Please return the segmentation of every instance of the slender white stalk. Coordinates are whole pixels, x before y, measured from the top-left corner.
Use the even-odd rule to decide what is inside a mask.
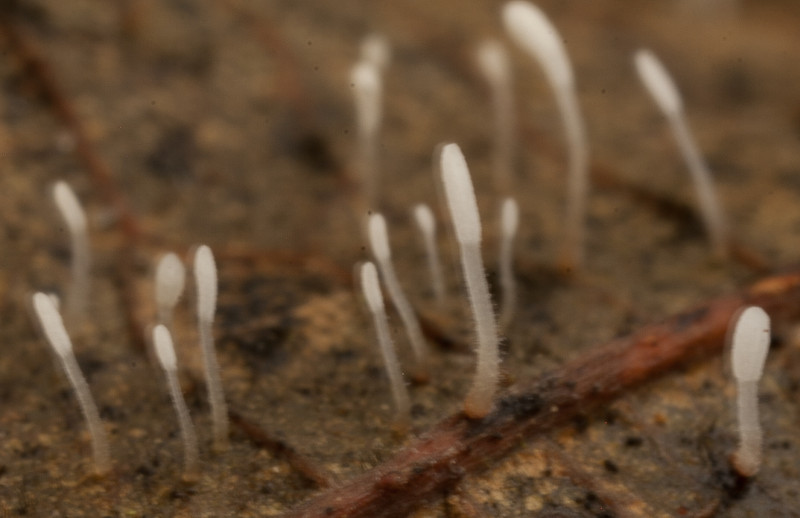
[[[209,247],[201,244],[196,250],[194,260],[194,272],[197,294],[198,329],[204,363],[204,367],[209,399],[212,415],[214,443],[214,448],[218,450],[224,450],[228,443],[228,421],[227,408],[221,382],[220,371],[215,352],[213,340],[213,319],[216,308],[217,288],[217,270],[213,255]]]
[[[562,117],[569,150],[569,165],[564,240],[561,256],[562,266],[569,270],[581,268],[584,258],[586,200],[589,188],[588,147],[584,125],[577,100],[572,67],[560,36],[548,18],[536,5],[520,0],[513,0],[504,6],[502,15],[505,26],[512,39],[524,50],[536,59],[542,67],[554,93],[558,107]]]
[[[178,420],[184,445],[184,475],[190,479],[197,475],[199,460],[197,436],[189,414],[179,383],[177,375],[177,362],[172,338],[170,332],[163,324],[158,324],[153,331],[153,341],[159,361],[165,373],[170,394]]]
[[[661,62],[650,50],[641,49],[634,55],[634,62],[640,78],[667,119],[682,155],[687,165],[694,184],[705,226],[715,254],[721,258],[727,257],[729,240],[725,219],[714,189],[711,173],[706,165],[687,125],[681,97],[671,77]]]
[[[353,67],[350,78],[354,93],[356,112],[358,136],[358,160],[363,197],[368,208],[373,209],[377,207],[378,199],[378,139],[382,115],[382,80],[379,67],[372,62],[362,60]]]
[[[423,336],[418,319],[400,284],[393,266],[385,219],[381,214],[375,213],[370,216],[368,222],[368,235],[371,248],[390,298],[398,312],[404,325],[416,362],[413,377],[418,381],[425,381],[428,377],[428,356],[427,345]]]
[[[501,208],[500,229],[501,237],[499,259],[499,267],[500,283],[502,290],[501,308],[499,322],[500,329],[506,329],[513,319],[516,303],[516,284],[513,272],[513,242],[517,231],[519,219],[519,208],[514,198],[504,198]]]
[[[444,305],[445,295],[445,291],[442,270],[436,243],[436,230],[435,219],[432,210],[425,204],[419,204],[413,207],[413,216],[422,236],[430,275],[436,302],[440,306]]]
[[[72,259],[71,264],[72,285],[68,292],[65,311],[69,321],[85,317],[88,302],[90,285],[91,258],[87,227],[87,219],[84,211],[76,195],[69,185],[63,181],[57,181],[53,187],[53,198],[58,210],[68,229],[70,235]]]
[[[375,265],[371,262],[366,262],[361,267],[360,273],[362,289],[373,319],[379,344],[390,383],[397,414],[397,423],[407,423],[410,416],[410,401],[407,389],[402,374],[392,339],[389,332],[388,321]]]
[[[172,315],[173,310],[183,292],[185,283],[185,269],[182,262],[175,253],[166,253],[160,260],[156,268],[155,281],[155,294],[159,323],[169,326],[171,325]]]
[[[514,128],[515,122],[511,70],[506,49],[501,43],[495,40],[486,40],[477,49],[477,61],[480,69],[489,84],[494,117],[494,127],[493,136],[494,142],[493,165],[496,190],[502,196],[509,196],[512,188],[513,166],[513,160],[515,144]]]
[[[387,39],[383,34],[372,33],[362,39],[360,50],[360,60],[371,63],[381,70],[385,70],[391,62],[391,49]]]
[[[499,342],[494,314],[480,250],[481,228],[477,202],[466,161],[459,147],[455,144],[448,144],[442,149],[441,160],[441,173],[447,201],[459,246],[463,270],[475,323],[477,339],[477,367],[473,385],[465,401],[465,414],[473,418],[482,418],[491,411],[494,397],[499,381]]]
[[[739,382],[737,386],[737,417],[739,425],[739,445],[732,459],[738,472],[745,476],[750,477],[756,475],[760,468],[762,452],[762,431],[759,420],[758,401],[758,382]]]
[[[731,357],[734,376],[737,382],[737,410],[740,438],[738,449],[733,455],[732,462],[735,468],[741,475],[749,477],[756,475],[761,464],[762,446],[762,432],[759,420],[758,405],[758,384],[762,376],[770,341],[770,318],[760,307],[752,306],[744,310],[740,315],[733,333]]]
[[[33,306],[45,336],[50,344],[61,360],[65,372],[74,390],[91,435],[95,469],[99,475],[107,472],[111,469],[110,453],[107,435],[86,381],[74,356],[71,341],[64,326],[62,318],[49,296],[40,292],[33,295]]]

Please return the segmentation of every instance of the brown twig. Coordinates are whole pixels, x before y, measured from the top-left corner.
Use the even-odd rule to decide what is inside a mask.
[[[5,35],[16,58],[47,101],[55,114],[70,131],[75,140],[75,151],[101,195],[114,209],[117,215],[120,227],[127,238],[133,241],[141,236],[141,229],[129,206],[125,197],[115,182],[109,166],[97,152],[87,133],[83,124],[68,96],[63,92],[52,68],[22,29],[5,17],[0,17],[0,29]]]
[[[739,308],[752,304],[760,305],[778,322],[800,314],[800,271],[768,278],[739,293],[718,298],[704,305],[677,315],[661,323],[648,326],[633,335],[616,339],[585,353],[578,359],[539,380],[500,399],[492,413],[482,420],[472,420],[459,413],[448,418],[386,462],[340,486],[329,489],[285,514],[285,518],[298,517],[403,517],[423,503],[439,497],[456,486],[466,474],[486,467],[490,462],[507,454],[520,444],[522,438],[533,436],[556,426],[599,403],[613,398],[632,388],[692,359],[718,353],[722,350],[729,321]]]
[[[326,471],[298,452],[292,447],[281,440],[273,437],[261,428],[234,411],[229,411],[229,416],[231,423],[242,431],[254,445],[268,450],[276,456],[285,460],[300,474],[320,488],[329,488],[332,484],[332,476]]]

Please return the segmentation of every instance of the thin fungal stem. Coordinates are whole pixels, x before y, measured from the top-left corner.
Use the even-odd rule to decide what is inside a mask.
[[[580,268],[584,264],[585,222],[586,206],[589,188],[588,165],[588,146],[583,121],[578,107],[577,100],[574,90],[558,90],[555,95],[564,124],[565,136],[568,142],[569,152],[569,160],[566,214],[564,228],[564,236],[560,260],[561,267],[568,271]]]
[[[378,160],[378,141],[382,116],[382,79],[379,66],[372,62],[362,60],[353,67],[350,78],[354,94],[358,134],[357,139],[357,159],[363,204],[367,210],[372,210],[377,208],[379,202],[378,197],[379,169]]]
[[[445,289],[441,264],[439,257],[436,241],[436,231],[434,215],[430,208],[424,204],[419,204],[414,207],[413,212],[414,218],[422,237],[425,250],[426,259],[436,302],[441,308],[444,304],[445,300]]]
[[[473,384],[466,398],[464,408],[467,415],[472,418],[482,418],[490,412],[499,381],[499,341],[493,308],[486,278],[480,249],[481,237],[481,226],[475,194],[466,161],[459,147],[455,144],[447,144],[442,148],[441,159],[441,173],[447,201],[459,246],[462,267],[474,320],[477,340],[477,366]]]
[[[483,417],[491,411],[494,397],[499,380],[499,365],[500,361],[498,344],[499,340],[495,323],[494,312],[487,282],[485,277],[483,263],[479,244],[462,244],[461,251],[461,259],[471,306],[475,322],[477,340],[479,345],[477,349],[477,367],[473,384],[465,400],[465,412],[468,416],[478,418]]]
[[[365,262],[361,267],[360,273],[361,277],[361,286],[375,325],[379,345],[389,380],[396,409],[396,423],[402,429],[406,428],[410,420],[410,400],[389,330],[388,321],[375,265],[370,262]]]
[[[383,281],[389,294],[389,297],[401,318],[415,357],[415,365],[412,376],[417,382],[424,382],[428,380],[428,348],[416,314],[407,297],[397,277],[392,260],[385,220],[381,214],[371,214],[368,223],[368,230],[370,245]]]
[[[85,317],[89,296],[91,258],[86,215],[76,195],[69,185],[63,181],[58,181],[53,188],[53,197],[59,212],[67,227],[70,237],[72,258],[71,259],[71,272],[72,282],[66,298],[65,313],[69,321],[74,322]]]
[[[685,116],[672,116],[668,118],[681,152],[685,159],[694,183],[701,210],[714,253],[719,259],[725,259],[728,254],[728,241],[726,225],[711,177],[711,173],[708,168],[685,121]]]
[[[182,439],[184,446],[184,478],[188,480],[194,480],[199,473],[198,469],[199,463],[198,443],[196,433],[178,381],[177,370],[177,362],[172,337],[166,326],[162,324],[155,327],[153,333],[153,339],[158,357],[166,376],[167,384],[180,427]]]
[[[481,71],[489,84],[493,116],[493,169],[496,190],[499,196],[510,196],[512,189],[513,170],[515,141],[515,124],[513,94],[511,72],[508,56],[504,46],[498,40],[487,40],[480,45],[477,51],[477,60]]]
[[[196,433],[191,421],[188,408],[183,397],[177,375],[176,371],[165,371],[168,387],[171,397],[178,419],[184,446],[184,478],[194,479],[198,474],[199,457]]]
[[[209,401],[212,413],[214,448],[219,451],[226,450],[228,441],[228,431],[227,412],[221,380],[219,367],[214,349],[213,333],[212,329],[213,323],[208,320],[201,320],[199,324],[199,335],[204,361],[206,382],[208,386]]]
[[[703,220],[714,252],[718,258],[723,259],[727,257],[729,246],[729,238],[722,210],[716,196],[710,173],[694,140],[686,122],[682,99],[676,85],[667,70],[652,51],[645,49],[641,49],[634,54],[634,63],[641,80],[667,119],[682,155],[688,166],[697,195]]]
[[[195,253],[194,269],[197,292],[198,331],[204,364],[204,369],[212,415],[214,446],[215,450],[222,451],[228,448],[228,414],[220,374],[220,370],[215,353],[213,335],[213,319],[216,308],[217,288],[217,271],[211,249],[202,244]]]
[[[520,0],[512,0],[503,7],[503,20],[508,32],[519,46],[539,62],[553,91],[563,121],[569,156],[567,198],[564,236],[559,262],[562,269],[571,272],[583,266],[584,257],[586,200],[589,186],[589,149],[584,125],[577,100],[573,70],[560,35],[542,10],[531,3]]]
[[[743,476],[751,477],[758,472],[761,462],[762,440],[762,429],[759,422],[758,397],[758,382],[750,381],[737,384],[737,415],[739,426],[739,445],[733,456],[733,463],[738,472]]]
[[[74,354],[70,353],[62,357],[63,366],[76,395],[90,431],[95,469],[98,474],[104,474],[110,471],[111,467],[110,452],[107,435],[94,400],[92,396],[88,385],[81,371]]]
[[[62,319],[49,296],[43,293],[36,293],[33,297],[34,309],[46,338],[59,357],[65,372],[73,388],[91,435],[95,470],[97,474],[104,474],[110,471],[111,467],[110,452],[107,435],[88,385],[81,371],[73,352],[71,341],[64,326]]]
[[[501,308],[499,320],[499,328],[503,330],[507,329],[513,318],[515,311],[517,295],[516,288],[516,282],[513,271],[513,243],[517,231],[519,215],[516,201],[512,198],[506,198],[501,205],[500,231],[501,237],[499,259],[499,273],[501,289]]]

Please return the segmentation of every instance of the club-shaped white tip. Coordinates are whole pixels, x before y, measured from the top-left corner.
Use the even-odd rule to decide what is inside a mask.
[[[375,265],[371,262],[365,262],[361,267],[360,272],[362,289],[369,308],[372,313],[384,310],[384,303],[379,283],[377,271]]]
[[[213,320],[216,307],[217,291],[217,270],[214,258],[211,249],[205,245],[201,245],[196,249],[194,260],[194,272],[197,289],[197,306],[198,318],[202,321],[209,322]]]
[[[72,344],[64,325],[62,318],[52,300],[50,296],[44,293],[38,292],[33,295],[33,303],[35,312],[41,324],[42,329],[48,341],[59,356],[64,357],[70,354],[72,350]]]
[[[476,197],[465,158],[458,144],[450,143],[443,147],[441,155],[441,173],[447,201],[452,217],[452,221],[458,241],[464,244],[479,244],[481,240],[481,227]]]
[[[62,217],[72,233],[85,233],[87,226],[87,219],[84,211],[77,197],[71,187],[65,181],[57,181],[53,187],[53,198],[58,209]]]
[[[378,261],[388,261],[391,257],[391,251],[388,238],[388,234],[385,219],[381,214],[375,213],[369,216],[368,229],[369,241],[373,254]]]
[[[431,209],[426,204],[416,204],[413,209],[413,215],[418,225],[424,234],[429,235],[435,231],[435,220]]]
[[[518,205],[515,199],[509,197],[503,200],[501,208],[501,228],[503,236],[507,238],[513,237],[516,233],[519,222],[519,212]]]
[[[362,40],[360,50],[360,56],[361,60],[371,63],[380,69],[387,68],[391,60],[391,49],[388,41],[386,37],[380,34],[372,33],[367,36]]]
[[[533,4],[520,0],[514,0],[505,4],[502,11],[502,19],[507,31],[511,37],[519,46],[538,60],[552,84],[561,88],[571,87],[573,83],[573,73],[561,37],[551,22],[541,9]]]
[[[683,109],[682,104],[682,100],[673,80],[661,62],[650,49],[639,49],[634,56],[634,63],[641,80],[659,107],[666,115],[671,116],[678,113]]]
[[[373,62],[361,60],[351,69],[351,82],[353,86],[359,126],[365,134],[375,134],[379,128],[381,117],[382,82],[379,69]]]
[[[158,359],[164,370],[171,371],[177,370],[177,361],[174,349],[174,344],[170,333],[166,326],[159,324],[153,329],[153,340]]]
[[[157,266],[156,273],[156,301],[159,308],[165,307],[170,309],[175,306],[184,289],[185,281],[185,269],[182,262],[175,253],[166,253],[160,260]]]
[[[761,307],[752,306],[744,310],[740,315],[735,327],[732,338],[732,349],[731,356],[733,373],[738,382],[758,382],[762,375],[770,341],[770,318]]]
[[[491,84],[501,84],[510,80],[510,66],[508,56],[504,46],[498,40],[488,40],[481,43],[477,51],[477,62],[481,71]]]

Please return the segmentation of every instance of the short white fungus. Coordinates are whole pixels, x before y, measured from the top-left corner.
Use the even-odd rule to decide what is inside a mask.
[[[65,181],[57,181],[53,187],[53,198],[56,206],[69,231],[71,242],[71,265],[72,285],[68,291],[65,312],[70,322],[85,315],[89,294],[91,259],[86,215],[77,197],[71,187]]]
[[[400,284],[393,265],[386,224],[384,217],[380,214],[375,213],[370,216],[368,222],[368,236],[371,249],[392,302],[399,314],[406,330],[416,361],[416,365],[413,371],[413,377],[419,381],[426,381],[428,377],[428,355],[427,346],[417,317]]]
[[[739,445],[731,460],[737,471],[744,476],[754,476],[758,471],[761,463],[762,447],[762,433],[758,411],[758,384],[762,376],[770,341],[770,318],[761,307],[752,306],[741,312],[733,332],[731,357],[733,372],[737,382],[737,409],[740,437]]]
[[[466,161],[459,147],[455,144],[448,144],[443,147],[441,155],[441,172],[446,198],[459,246],[463,273],[467,287],[477,335],[477,368],[473,383],[465,401],[464,411],[467,416],[474,418],[484,418],[492,409],[494,396],[499,382],[499,342],[496,323],[480,250],[481,227],[476,198]]]
[[[183,292],[185,283],[185,269],[181,260],[175,253],[167,253],[160,259],[156,269],[155,282],[156,302],[159,322],[166,325],[170,325],[172,318],[172,312],[180,297]]]
[[[40,292],[33,295],[33,306],[44,334],[51,346],[59,357],[65,372],[74,390],[91,435],[95,468],[97,474],[103,474],[109,471],[111,467],[110,454],[107,435],[87,383],[81,371],[73,352],[72,344],[61,317],[49,295]]]
[[[726,225],[722,210],[716,196],[710,172],[698,149],[686,122],[681,97],[672,79],[661,62],[649,49],[639,49],[634,56],[634,63],[641,80],[667,119],[690,172],[700,205],[701,213],[715,254],[723,259],[728,253],[728,237]]]
[[[388,321],[375,265],[371,262],[366,262],[361,266],[360,273],[361,287],[366,301],[372,315],[380,348],[389,380],[397,413],[396,421],[402,425],[408,422],[410,411],[410,402],[408,392],[405,385],[389,330]]]
[[[153,341],[158,359],[165,373],[170,394],[178,419],[184,446],[184,473],[187,478],[193,478],[197,474],[199,459],[197,438],[195,430],[190,418],[189,412],[181,391],[177,375],[177,360],[171,335],[168,328],[160,324],[153,329]]]
[[[215,353],[213,335],[213,321],[216,308],[217,290],[217,270],[213,255],[209,247],[204,244],[197,248],[194,258],[194,271],[197,299],[198,330],[203,358],[205,375],[212,416],[214,443],[215,450],[224,450],[228,443],[228,422],[227,407],[224,396],[220,374],[220,370]]]

